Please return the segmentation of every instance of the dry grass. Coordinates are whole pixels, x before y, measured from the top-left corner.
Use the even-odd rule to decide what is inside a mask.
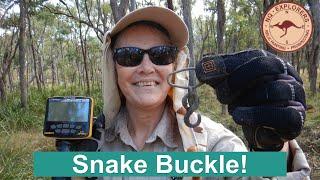
[[[1,134],[0,137],[0,179],[34,179],[33,174],[33,157],[32,153],[36,151],[54,151],[54,146],[53,139],[46,138],[42,135],[40,131],[35,131],[33,130],[28,132],[23,131],[13,132],[9,134]]]

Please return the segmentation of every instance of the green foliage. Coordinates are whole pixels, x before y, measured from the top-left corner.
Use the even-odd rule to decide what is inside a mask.
[[[30,129],[34,129],[38,130],[42,128],[45,112],[46,101],[48,97],[59,96],[86,96],[84,90],[71,86],[67,88],[60,86],[59,87],[49,88],[51,89],[38,90],[35,88],[31,88],[29,92],[29,109],[24,109],[20,107],[20,101],[18,92],[11,93],[8,98],[8,100],[0,105],[0,132],[2,133],[9,134],[15,131],[25,131]],[[95,116],[99,115],[102,111],[102,98],[99,88],[94,88],[91,93],[90,97],[93,97],[95,104],[94,114]]]
[[[17,14],[13,14],[8,17],[3,19],[3,23],[1,28],[8,29],[14,28],[18,28],[19,26],[19,15]]]
[[[52,24],[54,21],[55,18],[56,20],[56,16],[48,11],[47,9],[41,9],[39,10],[35,13],[33,17],[36,17],[34,18],[38,21],[44,22],[48,24]],[[49,7],[51,6],[49,5],[48,5]]]
[[[35,151],[54,151],[54,140],[50,138],[45,138],[42,134],[42,130],[45,112],[46,101],[48,97],[57,96],[69,96],[71,95],[84,96],[86,91],[79,88],[73,87],[64,88],[66,87],[58,86],[50,89],[38,90],[35,88],[31,88],[29,92],[29,109],[21,109],[20,105],[18,92],[11,93],[6,102],[0,104],[0,179],[33,179],[33,158],[32,153]],[[95,106],[94,113],[95,116],[99,115],[102,111],[102,101],[101,90],[98,88],[93,88],[90,96],[93,97]]]
[[[104,3],[101,5],[102,11],[104,14],[111,14],[112,13],[110,4],[108,3]]]

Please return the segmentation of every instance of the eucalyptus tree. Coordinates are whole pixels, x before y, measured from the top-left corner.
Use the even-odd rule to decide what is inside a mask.
[[[309,5],[312,16],[313,17],[314,29],[312,40],[308,54],[308,68],[310,85],[310,89],[313,95],[316,94],[317,90],[317,84],[316,86],[317,80],[318,70],[320,58],[320,0],[308,0],[308,5]],[[320,82],[319,84],[319,89],[320,87]]]
[[[120,0],[120,2],[117,0],[110,0],[110,4],[112,11],[112,13],[114,20],[115,23],[119,21],[126,13],[129,7],[129,0]]]
[[[19,82],[20,88],[20,98],[21,106],[24,108],[28,107],[27,106],[27,91],[26,72],[25,52],[25,44],[26,30],[26,26],[27,6],[27,0],[20,0],[19,6],[20,8],[19,30],[19,38],[18,42],[19,46],[19,76],[20,84]]]
[[[6,94],[7,78],[11,76],[12,78],[11,72],[13,61],[15,57],[18,47],[18,43],[16,43],[18,38],[18,31],[19,29],[18,24],[18,20],[15,16],[11,16],[13,17],[3,19],[3,23],[2,30],[5,30],[4,31],[0,36],[0,44],[3,44],[0,48],[0,65],[1,63],[0,70],[0,99],[2,102],[6,101]],[[9,85],[12,86],[12,80]],[[10,78],[9,81],[11,80]]]

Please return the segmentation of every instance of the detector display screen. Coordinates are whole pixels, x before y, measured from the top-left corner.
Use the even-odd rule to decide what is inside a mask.
[[[73,122],[89,122],[90,106],[90,100],[88,99],[49,99],[48,108],[48,112],[47,121],[56,122],[68,122],[66,121]]]

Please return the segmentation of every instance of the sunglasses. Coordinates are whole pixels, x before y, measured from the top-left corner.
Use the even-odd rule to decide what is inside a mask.
[[[146,50],[135,47],[126,47],[118,48],[114,50],[113,58],[118,64],[122,66],[131,67],[138,66],[142,62],[144,54],[147,53],[149,56],[149,58],[153,64],[158,65],[167,65],[173,63],[175,60],[178,52],[178,48],[177,47],[169,46],[157,46]]]

